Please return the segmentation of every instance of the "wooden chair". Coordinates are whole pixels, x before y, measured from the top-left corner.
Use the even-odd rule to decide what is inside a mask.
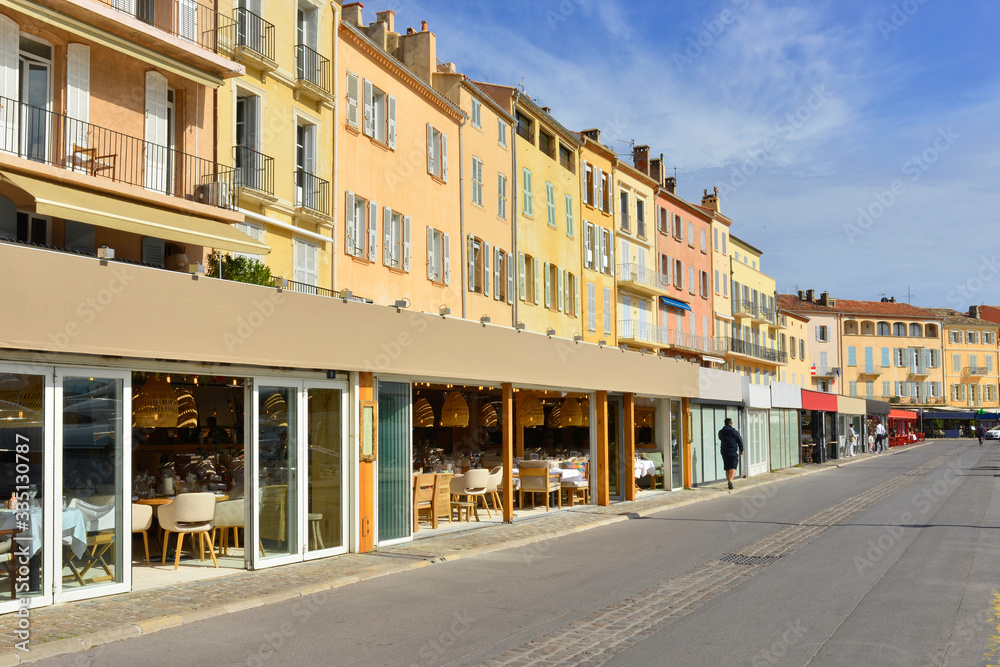
[[[433,513],[437,516],[439,521],[443,518],[447,518],[450,524],[453,519],[451,504],[451,497],[450,480],[455,476],[451,473],[437,473],[438,480],[437,481]]]
[[[436,530],[438,521],[436,502],[437,488],[440,476],[435,474],[418,474],[413,476],[413,531],[418,532],[420,514],[426,511],[432,528]]]
[[[590,498],[589,463],[582,463],[582,470],[578,465],[574,465],[575,468],[580,469],[583,475],[583,479],[570,481],[562,481],[560,485],[561,491],[566,491],[567,502],[570,507],[574,506],[577,499],[581,500],[583,504],[589,504]]]
[[[658,476],[661,480],[661,484],[665,489],[667,486],[665,480],[665,470],[663,453],[658,451],[652,452],[643,452],[641,455],[648,460],[653,462],[656,467],[654,472],[651,476],[651,489],[656,489],[656,481]]]
[[[519,465],[520,486],[519,491],[519,506],[524,509],[523,497],[526,492],[532,495],[532,508],[534,508],[534,494],[543,493],[545,497],[546,512],[550,505],[549,494],[553,491],[557,492],[557,506],[561,510],[561,475],[557,472],[552,472],[547,461],[536,462],[532,461],[522,461]],[[542,466],[530,465],[535,463],[542,463]]]
[[[116,164],[117,154],[97,155],[97,148],[86,148],[73,143],[73,168],[82,167],[90,176],[96,176],[98,173],[110,170],[112,181],[116,181]]]

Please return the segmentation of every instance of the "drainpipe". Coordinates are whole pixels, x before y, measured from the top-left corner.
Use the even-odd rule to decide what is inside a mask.
[[[465,206],[464,187],[465,183],[464,168],[464,128],[469,116],[465,116],[462,120],[459,129],[459,176],[460,206],[460,240],[461,274],[463,278],[460,284],[462,318],[466,320],[466,295],[468,282],[467,269],[468,258],[467,253],[468,245],[465,233]]]
[[[519,281],[519,257],[517,239],[518,200],[517,196],[518,190],[516,140],[516,109],[520,96],[520,91],[515,88],[513,123],[511,128],[510,145],[512,156],[511,191],[511,223],[514,266],[512,267],[515,277],[514,282],[515,286],[512,304],[512,327],[516,327],[518,320],[518,313],[520,297],[518,293]]]
[[[339,197],[338,193],[339,175],[339,143],[338,139],[339,123],[338,117],[339,107],[339,73],[337,69],[339,49],[339,27],[341,19],[337,12],[337,3],[330,2],[334,13],[333,30],[333,92],[334,96],[333,113],[333,130],[332,134],[333,148],[333,164],[332,211],[333,221],[330,246],[331,252],[331,264],[332,278],[331,287],[334,292],[338,292],[337,255],[337,229]]]

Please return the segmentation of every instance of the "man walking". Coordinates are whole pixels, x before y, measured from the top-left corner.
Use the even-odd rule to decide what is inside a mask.
[[[976,428],[976,432],[978,440],[980,446],[983,446],[984,442],[985,434],[985,428],[979,423]]]
[[[887,451],[884,441],[886,432],[884,425],[878,420],[875,431],[875,449],[876,453]]]
[[[728,485],[728,489],[732,490],[734,487],[733,483],[739,463],[740,458],[743,454],[744,450],[744,444],[742,438],[737,430],[733,427],[731,418],[726,418],[724,422],[724,427],[720,430],[718,434],[720,441],[720,449],[726,474]]]

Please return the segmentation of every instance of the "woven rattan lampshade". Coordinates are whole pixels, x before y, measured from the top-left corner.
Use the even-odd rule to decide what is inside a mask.
[[[178,419],[177,426],[180,428],[197,428],[199,425],[198,409],[194,398],[189,389],[178,388],[176,392],[178,404]]]
[[[281,394],[276,392],[272,394],[265,400],[264,409],[264,417],[271,425],[278,426],[288,426],[288,408],[285,399]]]
[[[150,378],[141,387],[134,399],[134,414],[135,426],[141,428],[176,428],[178,424],[178,399],[172,387],[164,379]]]
[[[540,426],[544,425],[544,411],[542,403],[540,399],[529,392],[520,392],[517,407],[517,421],[520,426]]]
[[[549,428],[561,428],[565,425],[562,420],[561,410],[561,406],[557,404],[550,409],[546,422],[546,426]]]
[[[447,396],[441,412],[441,427],[464,427],[468,426],[469,420],[469,412],[467,403],[460,392],[451,392]]]
[[[479,426],[484,427],[495,427],[498,422],[498,416],[496,408],[492,404],[484,403],[480,409],[479,418]]]
[[[580,403],[576,398],[567,398],[562,401],[561,411],[562,425],[568,427],[576,427],[583,426],[583,412],[581,408]]]
[[[589,398],[584,398],[580,403],[581,410],[582,416],[582,421],[581,426],[588,428],[590,427],[590,421],[589,417],[590,413],[589,407]]]
[[[653,427],[655,419],[655,410],[651,409],[635,410],[635,427]]]
[[[435,419],[432,406],[427,398],[419,398],[414,405],[413,414],[413,428],[432,428],[435,423]]]
[[[44,383],[41,377],[31,376],[17,376],[9,375],[10,382],[4,382],[5,387],[0,392],[0,422],[15,422],[20,426],[39,425],[43,424],[43,401]]]

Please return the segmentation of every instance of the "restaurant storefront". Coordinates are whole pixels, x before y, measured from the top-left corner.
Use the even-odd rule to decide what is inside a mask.
[[[838,396],[837,433],[838,458],[843,458],[852,455],[850,445],[851,431],[852,427],[856,438],[856,442],[853,449],[853,456],[863,452],[862,444],[864,416],[867,410],[867,405],[864,399],[854,397]]]
[[[812,463],[822,463],[831,458],[836,458],[838,453],[837,412],[837,395],[802,389],[801,431],[804,446],[809,445]]]
[[[892,447],[901,446],[917,441],[917,413],[914,411],[892,408],[889,413],[887,430],[888,436],[888,445]]]
[[[865,399],[867,417],[864,421],[864,432],[860,437],[866,451],[871,451],[874,445],[875,428],[878,422],[885,424],[887,423],[891,408],[891,404],[886,401],[881,401],[870,399]]]
[[[772,382],[770,386],[771,397],[770,426],[771,459],[770,464],[772,470],[778,470],[799,465],[801,461],[800,430],[801,388],[792,384]]]

